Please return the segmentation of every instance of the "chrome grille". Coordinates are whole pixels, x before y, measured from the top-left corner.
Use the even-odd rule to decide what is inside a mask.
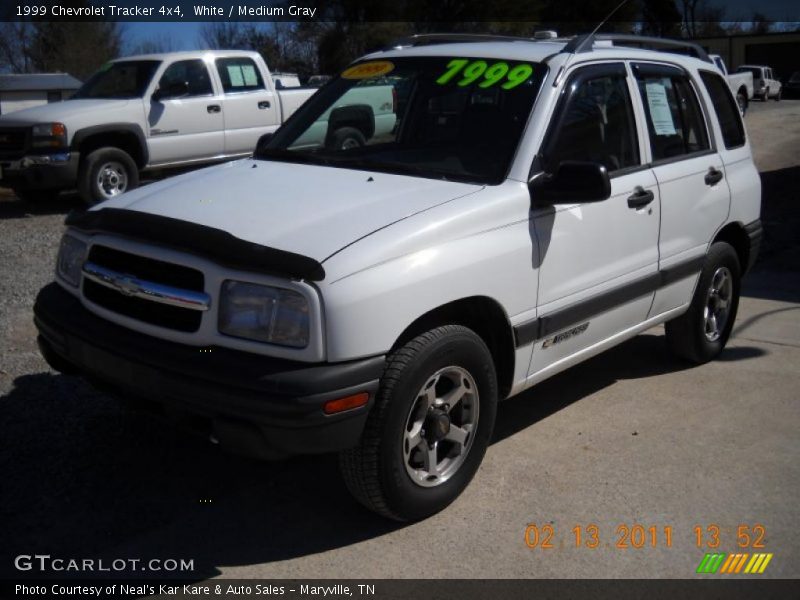
[[[137,255],[100,245],[96,245],[91,248],[84,268],[83,293],[88,300],[110,311],[153,325],[184,332],[195,332],[200,328],[203,311],[207,309],[209,301],[204,292],[204,277],[202,272],[188,267]]]

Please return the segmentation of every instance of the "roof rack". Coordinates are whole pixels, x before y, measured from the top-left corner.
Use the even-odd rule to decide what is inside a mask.
[[[562,50],[563,53],[575,53],[590,52],[595,41],[610,41],[618,45],[675,52],[689,55],[713,64],[707,53],[699,44],[681,40],[625,34],[609,33],[611,34],[584,34],[572,38]]]
[[[515,41],[525,41],[529,42],[540,41],[545,41],[532,38],[512,36],[485,34],[455,33],[433,33],[429,34],[417,34],[396,40],[389,45],[389,48],[395,48],[410,47],[450,43],[482,42]]]

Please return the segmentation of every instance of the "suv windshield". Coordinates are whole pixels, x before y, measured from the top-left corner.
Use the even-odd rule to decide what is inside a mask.
[[[266,145],[259,148],[255,158],[317,164],[491,184],[500,183],[506,176],[546,70],[545,65],[485,58],[426,57],[368,61],[353,65],[323,88],[297,111]]]
[[[73,98],[82,99],[138,98],[143,96],[158,66],[161,61],[143,60],[141,61],[125,61],[109,63],[97,72],[76,92]]]

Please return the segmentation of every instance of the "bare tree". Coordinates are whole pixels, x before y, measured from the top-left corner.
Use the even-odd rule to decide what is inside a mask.
[[[772,25],[768,18],[762,12],[755,11],[752,16],[751,23],[751,31],[755,34],[765,34],[771,32]]]
[[[202,46],[209,49],[252,49],[247,46],[247,35],[244,29],[254,27],[241,22],[214,22],[206,24],[201,28],[199,41]]]
[[[125,54],[130,55],[150,54],[172,52],[177,49],[176,45],[173,39],[165,35],[161,35],[151,37],[130,46]]]
[[[0,63],[5,63],[12,73],[30,73],[33,67],[30,50],[34,32],[34,25],[29,22],[8,22],[0,24]]]
[[[118,23],[94,21],[92,22],[46,22],[36,23],[29,48],[29,56],[33,70],[40,72],[67,72],[81,79],[86,78],[106,62],[120,55],[123,44],[123,30]]]

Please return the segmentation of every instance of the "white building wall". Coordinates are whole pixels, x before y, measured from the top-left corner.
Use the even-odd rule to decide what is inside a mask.
[[[0,94],[0,114],[4,115],[15,111],[36,106],[47,103],[47,91],[31,91],[27,92],[3,91]]]

